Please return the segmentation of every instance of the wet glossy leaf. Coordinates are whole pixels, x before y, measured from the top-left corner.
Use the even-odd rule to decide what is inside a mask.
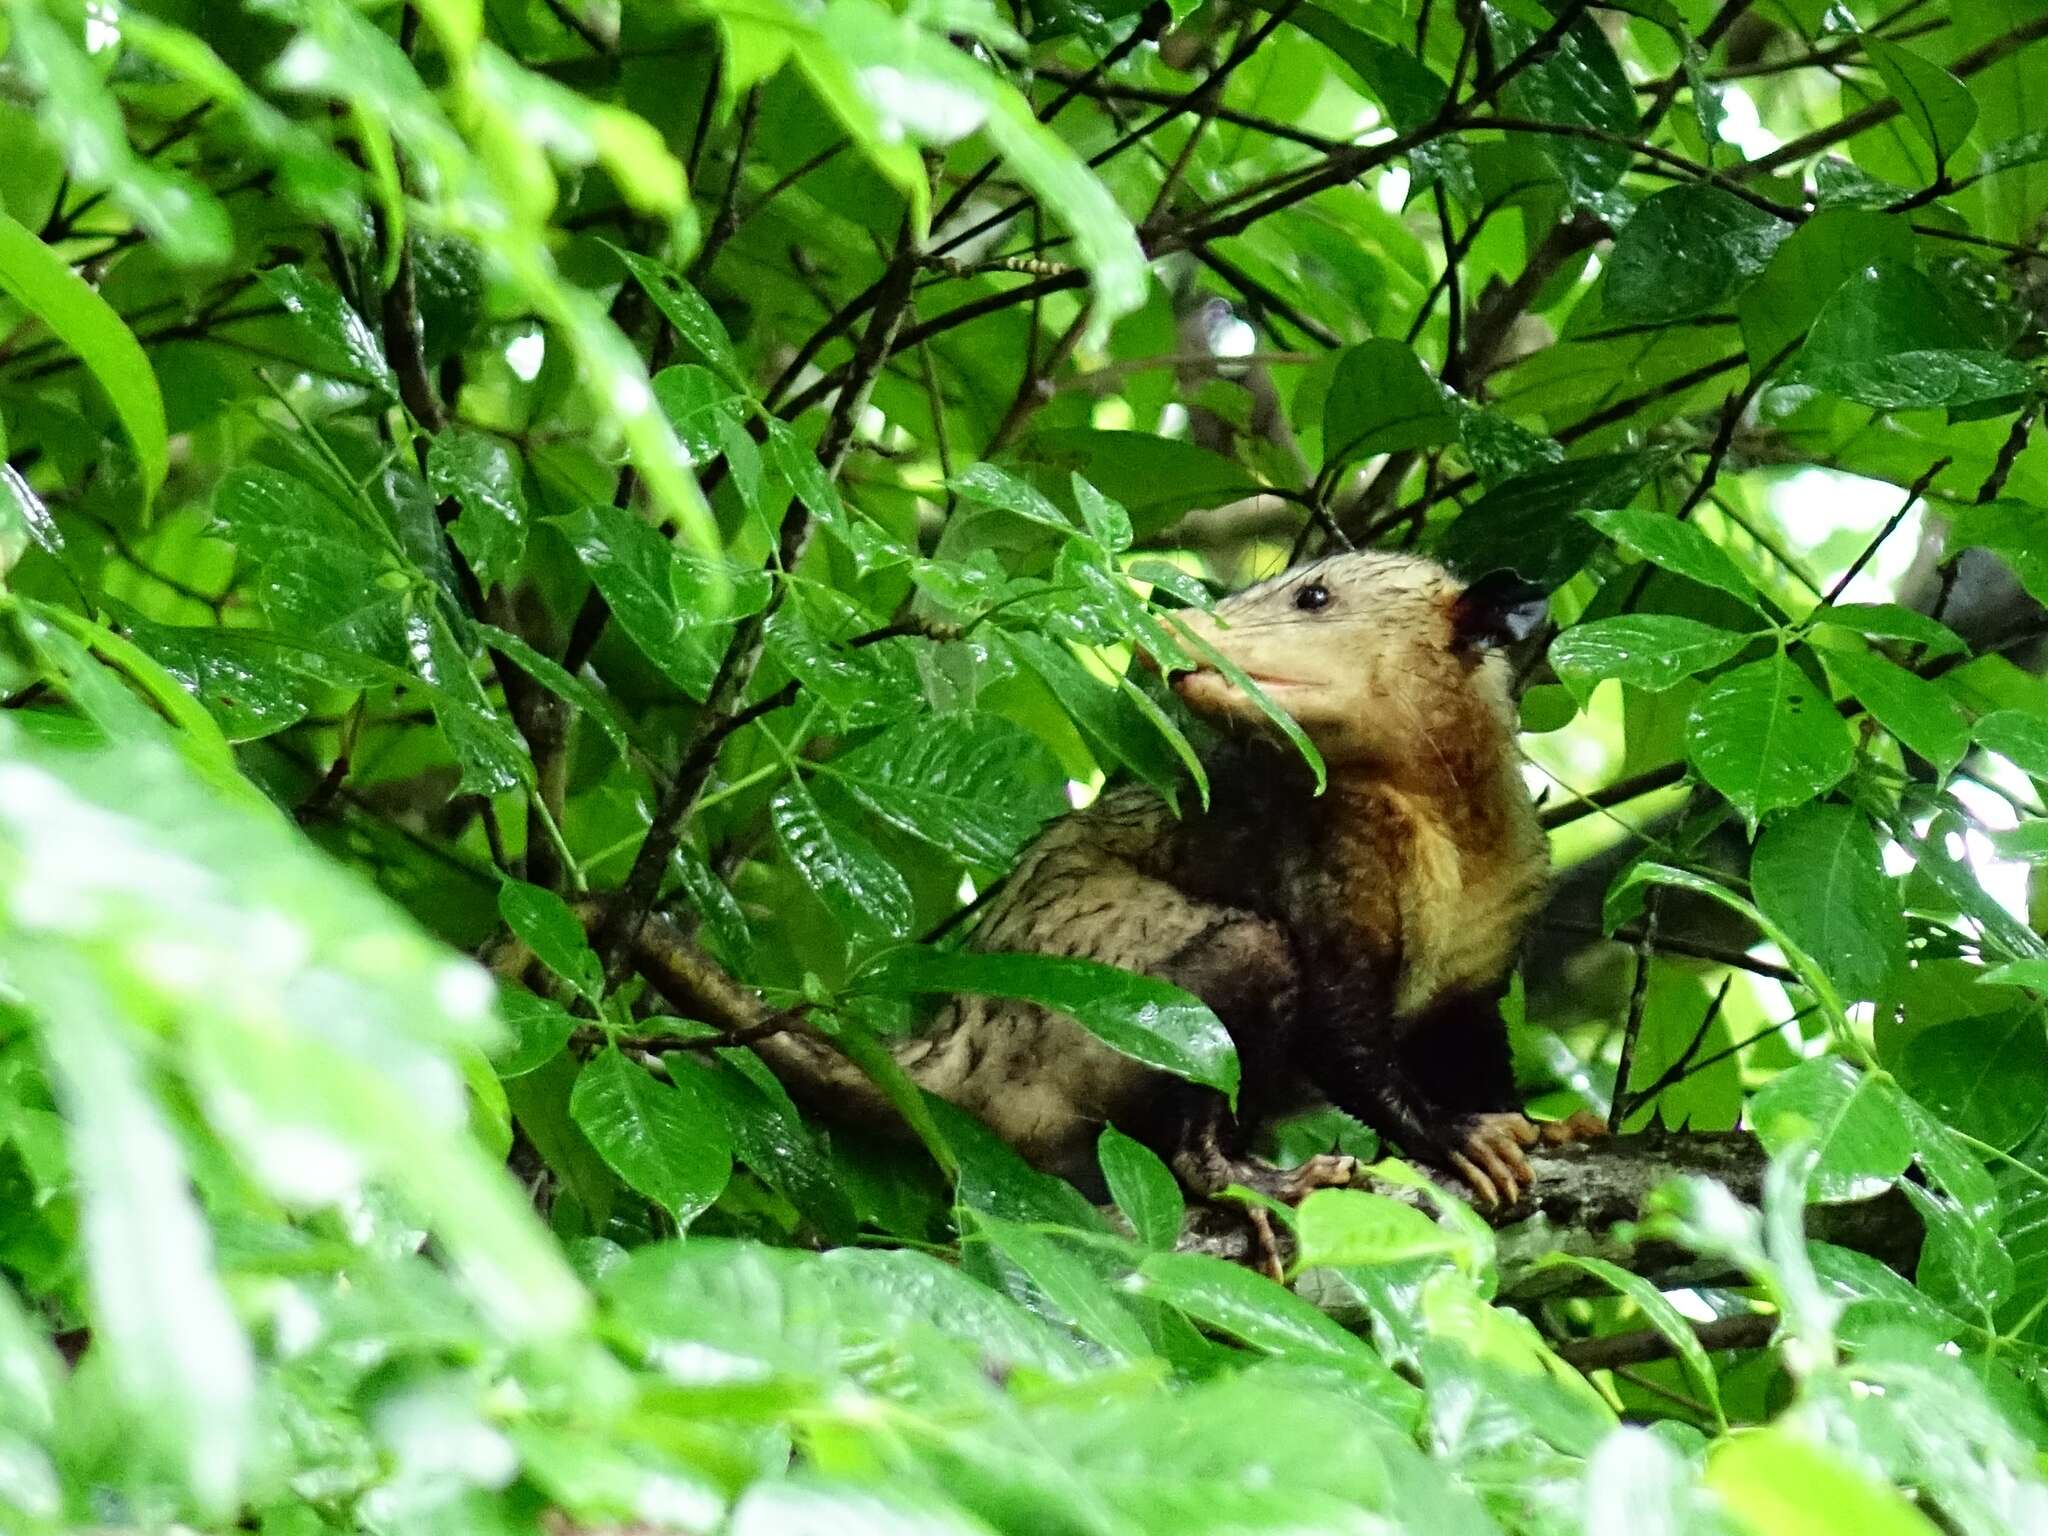
[[[663,1207],[681,1228],[687,1228],[721,1194],[731,1174],[731,1146],[726,1127],[715,1106],[703,1105],[610,1048],[589,1059],[578,1074],[569,1107],[573,1118],[602,1157],[625,1182]]]
[[[1110,1126],[1105,1126],[1097,1143],[1097,1157],[1117,1207],[1129,1221],[1139,1240],[1155,1250],[1170,1251],[1178,1240],[1185,1215],[1185,1199],[1178,1179],[1156,1153]]]
[[[1882,410],[1957,407],[2024,394],[2031,386],[2031,375],[2023,365],[1988,349],[1958,317],[1948,297],[1928,276],[1909,266],[1869,265],[1852,274],[1820,311],[1794,369],[1797,380]]]
[[[850,934],[863,938],[902,937],[909,933],[913,914],[913,897],[901,874],[860,833],[836,818],[828,817],[801,778],[792,778],[771,800],[770,815],[780,846],[797,872]]]
[[[505,880],[498,889],[498,910],[513,934],[531,950],[539,962],[595,1006],[603,991],[603,968],[588,942],[583,924],[562,898],[549,890],[517,880]]]
[[[1673,572],[1725,592],[1754,607],[1757,603],[1754,587],[1729,554],[1693,524],[1642,509],[1620,508],[1587,512],[1583,517],[1625,550]]]
[[[1027,1225],[978,1212],[973,1229],[1019,1268],[1037,1290],[1084,1335],[1115,1355],[1128,1359],[1148,1357],[1152,1349],[1126,1301],[1092,1270],[1079,1252]]]
[[[998,716],[976,713],[944,715],[900,724],[830,764],[830,775],[879,818],[975,867],[1003,869],[1044,822],[1066,809],[1063,778],[1049,752],[1034,736]]]
[[[434,496],[455,499],[462,511],[447,530],[486,590],[508,579],[525,551],[528,518],[517,461],[501,442],[482,433],[451,431],[437,435],[428,454],[427,479]]]
[[[1854,755],[1847,728],[1829,701],[1783,653],[1726,672],[1710,684],[1693,707],[1687,722],[1688,753],[1704,778],[1753,822],[1772,809],[1798,805],[1831,787],[1849,771]]]
[[[1754,1098],[1750,1115],[1763,1142],[1775,1151],[1796,1140],[1812,1139],[1820,1151],[1808,1185],[1809,1198],[1823,1202],[1867,1198],[1893,1182],[1913,1158],[1913,1143],[1896,1101],[1896,1088],[1874,1073],[1862,1072],[1839,1058],[1827,1057],[1804,1062],[1772,1079]]]
[[[364,385],[387,398],[396,398],[397,384],[379,341],[362,316],[356,313],[331,284],[314,278],[295,265],[286,264],[260,272],[259,281],[287,316],[287,328],[307,364],[340,379]]]
[[[1551,54],[1520,70],[1501,97],[1515,115],[1548,122],[1574,124],[1621,135],[1633,134],[1639,120],[1635,96],[1624,70],[1597,21],[1581,15],[1562,36]],[[1617,183],[1630,162],[1627,148],[1593,139],[1545,135],[1540,141],[1543,153],[1555,164],[1575,199],[1595,204]],[[1490,6],[1487,13],[1495,49],[1503,57],[1516,57],[1532,48],[1538,35],[1534,28]]]
[[[1548,653],[1551,663],[1576,696],[1584,700],[1600,682],[1611,679],[1653,691],[1669,688],[1687,677],[1726,661],[1750,644],[1754,637],[1675,615],[1624,615],[1575,625],[1560,634]]]
[[[1262,1352],[1303,1360],[1331,1362],[1370,1370],[1380,1365],[1370,1348],[1317,1309],[1258,1273],[1210,1256],[1196,1253],[1155,1253],[1145,1260],[1139,1272],[1144,1291],[1203,1325],[1219,1330]]]
[[[593,506],[576,513],[546,520],[566,539],[608,603],[616,620],[646,655],[683,691],[697,698],[709,689],[718,660],[715,642],[704,631],[721,620],[756,610],[766,601],[766,581],[756,573],[730,581],[728,607],[716,579],[696,557],[685,554],[632,514],[610,506]]]
[[[1757,904],[1828,969],[1846,997],[1878,997],[1894,967],[1905,962],[1906,930],[1894,881],[1885,874],[1878,839],[1867,817],[1852,806],[1810,803],[1771,820],[1758,840],[1750,869]]]
[[[616,254],[682,340],[706,364],[726,378],[735,387],[744,392],[749,385],[727,330],[701,294],[682,277],[643,255],[614,246]]]
[[[492,1066],[501,1078],[520,1077],[545,1065],[563,1050],[576,1026],[576,1019],[561,1005],[518,986],[504,985],[499,990],[499,1013],[508,1026],[509,1037],[505,1045],[490,1057]]]
[[[1606,269],[1605,313],[1619,323],[1663,323],[1704,313],[1729,303],[1760,275],[1794,226],[1712,184],[1681,184],[1646,199],[1619,233]]]

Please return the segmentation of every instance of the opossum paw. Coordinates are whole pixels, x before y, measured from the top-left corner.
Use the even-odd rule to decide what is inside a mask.
[[[1316,1155],[1293,1167],[1282,1169],[1260,1160],[1246,1159],[1230,1164],[1227,1182],[1243,1186],[1284,1204],[1295,1205],[1318,1189],[1344,1187],[1355,1181],[1361,1166],[1354,1157],[1326,1153]]]
[[[1296,1204],[1318,1189],[1347,1187],[1357,1179],[1362,1166],[1357,1159],[1348,1155],[1326,1153],[1315,1155],[1293,1168],[1282,1171],[1274,1192],[1277,1198],[1288,1204]]]
[[[1605,1119],[1588,1110],[1578,1110],[1562,1121],[1537,1122],[1537,1128],[1544,1145],[1560,1146],[1582,1141],[1604,1139],[1610,1134]]]
[[[1480,1203],[1497,1208],[1512,1206],[1535,1179],[1523,1149],[1538,1142],[1541,1134],[1538,1127],[1519,1112],[1476,1114],[1462,1123],[1454,1135],[1447,1159],[1451,1168],[1473,1190]]]

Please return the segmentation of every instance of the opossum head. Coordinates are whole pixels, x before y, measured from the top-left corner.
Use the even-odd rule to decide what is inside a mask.
[[[1544,617],[1543,593],[1506,571],[1464,582],[1433,561],[1410,555],[1360,551],[1307,563],[1220,601],[1211,613],[1185,613],[1193,669],[1176,673],[1173,686],[1190,708],[1219,722],[1271,729],[1261,709],[1205,654],[1205,643],[1232,663],[1302,727],[1329,764],[1459,780],[1478,757],[1502,757],[1514,732],[1513,670],[1503,648],[1531,634]]]

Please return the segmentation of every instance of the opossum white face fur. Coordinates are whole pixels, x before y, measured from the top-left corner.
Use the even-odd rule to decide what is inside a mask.
[[[1545,612],[1541,591],[1502,571],[1467,585],[1429,558],[1361,550],[1308,563],[1226,598],[1211,612],[1182,615],[1189,630],[1241,669],[1306,732],[1329,764],[1439,784],[1476,750],[1491,751],[1515,728],[1511,667],[1501,648],[1532,633]],[[1212,665],[1177,674],[1173,686],[1192,710],[1221,722],[1271,729],[1257,705]],[[1199,664],[1200,646],[1187,647]]]

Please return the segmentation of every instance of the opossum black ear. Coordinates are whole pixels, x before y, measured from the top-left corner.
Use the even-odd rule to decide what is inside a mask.
[[[1513,571],[1499,570],[1478,578],[1454,601],[1453,624],[1456,643],[1461,646],[1494,647],[1520,642],[1532,635],[1547,615],[1547,597],[1543,589],[1518,577]]]

